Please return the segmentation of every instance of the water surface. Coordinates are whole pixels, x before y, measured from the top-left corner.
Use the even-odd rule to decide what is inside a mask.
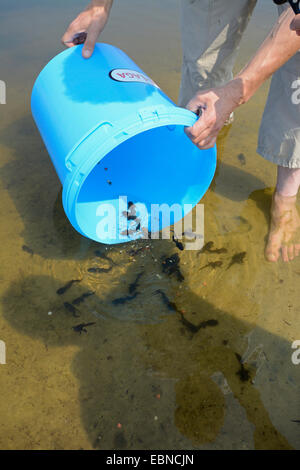
[[[107,249],[83,238],[70,227],[61,207],[61,186],[30,115],[30,94],[34,79],[48,60],[62,49],[59,39],[68,23],[82,7],[82,1],[31,1],[2,0],[0,78],[7,83],[7,103],[0,108],[1,199],[0,336],[7,346],[7,365],[0,365],[0,449],[266,449],[299,448],[299,370],[291,361],[291,342],[299,337],[299,259],[289,264],[267,264],[262,253],[268,228],[270,201],[275,179],[275,166],[255,154],[257,133],[268,87],[267,83],[248,104],[237,111],[234,125],[223,131],[218,143],[219,152],[217,173],[210,189],[202,201],[205,205],[205,242],[212,241],[220,253],[179,251],[171,240],[151,241]],[[173,100],[177,99],[180,78],[181,56],[178,0],[153,1],[128,0],[116,3],[102,40],[123,48]],[[277,14],[271,1],[260,1],[242,43],[237,68],[244,64],[265,36]],[[162,258],[179,254],[184,282],[162,271]],[[78,306],[80,316],[76,318],[62,305],[91,290],[96,293]],[[115,305],[112,300],[128,295],[128,287],[140,273],[138,296],[129,303]],[[71,279],[80,279],[61,297],[55,292]],[[228,267],[233,255],[246,251],[245,262]],[[157,290],[163,291],[184,315],[174,312]],[[78,323],[94,323],[81,335],[71,328]],[[107,268],[108,273],[87,273],[91,266]],[[222,260],[222,265],[215,269],[205,265]],[[195,333],[190,324],[204,326]],[[32,255],[22,249],[23,244],[33,250]],[[103,257],[94,255],[99,249]]]

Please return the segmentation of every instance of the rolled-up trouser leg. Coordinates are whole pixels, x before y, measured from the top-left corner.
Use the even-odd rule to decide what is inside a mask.
[[[257,0],[181,0],[181,23],[183,54],[182,77],[180,89],[179,105],[184,107],[197,91],[223,85],[232,78],[232,72],[241,38],[246,28]]]
[[[266,159],[282,167],[295,168],[300,168],[300,50],[278,70],[273,76],[260,128],[258,142],[257,152]],[[289,8],[289,4],[279,7],[279,12],[282,13],[285,8]]]

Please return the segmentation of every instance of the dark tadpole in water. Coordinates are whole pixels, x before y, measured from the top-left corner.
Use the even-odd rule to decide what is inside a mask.
[[[227,271],[232,265],[237,264],[243,264],[245,257],[247,253],[245,252],[241,252],[239,253],[235,253],[237,254],[233,255],[230,263],[227,268]]]
[[[162,268],[163,272],[169,276],[173,275],[174,274],[177,278],[178,281],[181,282],[185,279],[179,268],[180,259],[177,253],[176,253],[168,257],[164,257],[162,263]]]
[[[107,268],[105,268],[93,267],[88,269],[87,271],[90,273],[107,273],[111,271],[112,270],[112,266],[111,266]]]
[[[86,327],[96,324],[96,322],[92,322],[88,323],[83,323],[73,326],[72,328],[75,332],[79,332],[81,334],[83,332],[87,333]]]
[[[242,153],[240,153],[237,157],[239,161],[241,164],[242,165],[244,166],[246,163],[246,158],[244,154]]]
[[[105,253],[103,253],[99,250],[95,250],[94,252],[95,256],[108,261],[113,264],[115,264],[111,257],[110,257]]]
[[[249,381],[250,377],[251,379],[249,371],[245,368],[243,363],[242,360],[241,356],[237,353],[235,353],[235,355],[238,360],[240,364],[240,368],[237,372],[236,374],[240,377],[240,380],[244,382]]]
[[[205,320],[207,321],[202,321],[200,324],[196,325],[187,320],[181,311],[178,311],[179,315],[180,313],[181,320],[180,320],[183,325],[193,334],[197,333],[200,329],[203,329],[209,326],[209,327],[213,327],[218,325],[219,324],[218,320],[213,319]]]
[[[204,252],[215,254],[220,254],[227,253],[227,249],[225,248],[223,248],[213,249],[214,243],[213,241],[208,241],[204,246],[198,253],[198,255],[201,253],[206,253]]]
[[[180,315],[180,320],[183,325],[192,333],[195,334],[201,329],[205,328],[209,326],[210,327],[216,326],[219,324],[218,320],[213,319],[205,320],[207,321],[202,321],[200,324],[196,325],[191,322],[185,317],[183,313],[177,306],[174,302],[171,302],[167,295],[161,290],[159,289],[154,292],[156,294],[160,294],[164,303],[168,308],[168,309],[177,313]]]
[[[204,246],[203,246],[201,250],[199,250],[198,254],[207,252],[211,252],[212,247],[214,246],[214,242],[212,241],[207,242]]]
[[[71,313],[72,313],[74,317],[79,317],[80,315],[79,311],[71,304],[68,302],[64,302],[64,306],[66,309],[67,310]]]
[[[290,421],[298,424],[300,424],[300,420],[292,420]]]
[[[167,295],[161,290],[159,289],[154,292],[156,294],[160,294],[164,303],[170,311],[178,312],[178,309],[175,303],[170,301]]]
[[[214,327],[212,326],[217,326],[219,324],[218,320],[214,319],[211,319],[204,321],[199,324],[198,327],[199,329],[204,328],[208,327],[206,326]]]
[[[34,253],[34,252],[31,248],[26,245],[23,245],[22,248],[23,251],[31,255],[35,254]]]
[[[215,268],[220,267],[224,264],[223,263],[220,259],[220,261],[210,262],[204,266],[200,268],[200,270],[205,269],[207,267],[211,267],[213,269],[217,269]]]
[[[146,250],[146,247],[138,247],[140,248],[134,249],[129,250],[128,254],[131,256],[134,256],[143,251]]]
[[[172,238],[172,239],[178,249],[182,251],[184,250],[184,246],[183,243],[182,243],[176,239],[175,240],[174,234]]]
[[[132,294],[134,293],[139,285],[139,281],[140,279],[144,273],[144,271],[140,273],[139,273],[136,278],[134,282],[129,285],[129,293]]]
[[[180,315],[180,320],[183,325],[192,333],[194,334],[198,332],[199,330],[198,326],[195,325],[185,318],[185,317],[182,312],[178,311],[178,312]]]
[[[68,282],[62,287],[57,290],[56,292],[59,296],[60,295],[64,294],[67,290],[71,288],[71,286],[75,283],[81,282],[81,280],[71,280]]]
[[[111,302],[115,305],[118,305],[123,304],[127,302],[131,301],[137,297],[138,294],[139,296],[139,292],[135,292],[133,295],[129,296],[127,296],[115,299]]]
[[[84,293],[79,297],[78,297],[72,301],[73,306],[74,305],[78,305],[83,302],[84,302],[85,298],[89,297],[90,296],[95,294],[95,292],[91,291],[87,291],[89,292]]]
[[[218,248],[220,249],[215,249],[210,251],[210,253],[221,254],[227,253],[229,251],[225,248]]]

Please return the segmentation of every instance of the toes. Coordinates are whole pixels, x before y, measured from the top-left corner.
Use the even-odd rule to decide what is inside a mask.
[[[300,244],[296,244],[294,248],[295,248],[295,256],[299,256],[300,254]]]
[[[279,249],[273,246],[267,246],[265,252],[265,257],[267,261],[272,262],[277,262],[280,255],[279,250]]]
[[[288,248],[287,246],[282,246],[281,250],[282,254],[282,258],[284,262],[288,262],[289,261]]]
[[[288,256],[290,261],[292,261],[293,260],[295,255],[294,254],[294,245],[290,245],[288,248]]]

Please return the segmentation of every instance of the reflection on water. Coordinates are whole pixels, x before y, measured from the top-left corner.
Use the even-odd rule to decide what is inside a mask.
[[[8,104],[1,107],[0,124],[1,178],[1,246],[0,286],[1,292],[0,339],[6,342],[7,365],[0,365],[1,404],[0,448],[65,449],[69,448],[136,449],[206,449],[299,448],[299,368],[291,363],[291,342],[299,337],[299,259],[290,264],[267,264],[263,258],[264,239],[267,232],[275,168],[255,154],[258,117],[262,112],[267,86],[263,88],[249,104],[237,112],[234,124],[223,131],[219,141],[219,164],[214,182],[202,201],[205,205],[205,243],[211,242],[203,252],[178,249],[172,240],[147,240],[106,248],[82,237],[71,228],[61,206],[61,187],[29,113],[30,91],[34,78],[44,63],[60,49],[58,38],[68,21],[81,7],[82,2],[27,2],[20,15],[18,2],[4,0],[5,25],[0,30],[1,43],[9,44],[1,53],[1,73],[8,86]],[[151,7],[132,0],[115,6],[111,22],[102,39],[120,46],[175,100],[180,77],[180,39],[177,25],[178,11],[176,2],[151,2]],[[241,49],[240,63],[252,52],[275,16],[273,6],[261,1]],[[164,267],[163,262],[176,254],[182,278]],[[71,280],[79,280],[59,295],[57,291]],[[26,18],[33,19],[37,29],[29,30]],[[19,33],[11,38],[11,31],[17,26]]]

